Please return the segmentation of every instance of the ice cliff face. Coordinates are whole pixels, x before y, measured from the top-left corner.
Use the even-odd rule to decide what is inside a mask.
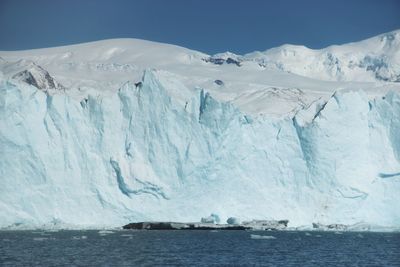
[[[24,87],[7,82],[1,83],[1,175],[2,179],[0,220],[3,227],[17,223],[36,224],[59,222],[76,225],[118,225],[129,221],[149,219],[191,221],[199,219],[199,214],[217,213],[222,217],[237,216],[243,218],[288,218],[293,225],[307,224],[315,221],[348,223],[365,222],[389,226],[398,225],[400,221],[398,209],[400,185],[399,181],[400,131],[400,96],[396,93],[388,93],[384,98],[369,101],[362,92],[337,93],[317,110],[303,110],[292,119],[274,120],[248,117],[230,104],[220,103],[202,90],[184,107],[174,102],[152,72],[147,72],[139,88],[129,82],[111,97],[90,96],[80,102],[62,94],[52,96],[29,86]]]
[[[31,59],[52,70],[46,73],[73,85],[65,90],[44,90],[36,85],[13,77],[18,68],[3,67],[0,82],[0,228],[21,226],[32,227],[70,226],[78,227],[120,226],[128,222],[144,220],[197,221],[213,212],[224,221],[230,216],[244,220],[257,219],[289,219],[289,226],[338,223],[347,224],[361,223],[400,228],[400,90],[395,83],[370,84],[360,83],[322,83],[279,72],[266,72],[249,65],[223,64],[212,67],[199,56],[179,57],[179,64],[166,63],[170,72],[163,70],[146,70],[140,80],[128,81],[123,75],[136,77],[146,65],[116,69],[131,63],[88,62],[79,65],[96,66],[85,76],[103,78],[105,71],[97,66],[112,66],[116,79],[98,84],[105,88],[119,85],[116,90],[86,89],[93,81],[86,80],[74,87],[81,77],[74,73],[77,63],[70,63],[71,69],[65,70],[64,60],[71,60],[80,50],[69,52],[57,51],[50,55],[33,55]],[[14,56],[6,55],[5,65],[12,61]],[[218,78],[225,82],[221,86],[213,82]],[[64,77],[56,66],[62,65]],[[275,83],[280,83],[283,87],[272,87]]]

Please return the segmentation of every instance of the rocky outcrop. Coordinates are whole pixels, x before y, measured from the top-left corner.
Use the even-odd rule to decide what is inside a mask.
[[[122,227],[124,229],[147,230],[284,230],[287,226],[289,220],[251,220],[253,221],[244,222],[241,224],[219,224],[211,222],[207,223],[202,222],[200,223],[190,223],[168,222],[139,222],[127,224]]]
[[[241,224],[252,229],[253,230],[282,230],[286,228],[288,224],[289,221],[287,220],[254,220],[250,221],[246,221]]]
[[[313,223],[313,229],[322,230],[324,231],[329,230],[340,231],[344,231],[348,230],[348,226],[343,224],[330,224],[326,225],[318,223]]]
[[[239,67],[241,66],[241,62],[239,59],[235,59],[231,57],[224,58],[222,57],[213,56],[204,59],[202,60],[208,63],[212,63],[216,65],[231,64],[235,65]]]
[[[215,224],[211,223],[188,223],[166,222],[140,222],[136,223],[131,223],[126,225],[121,228],[125,229],[146,230],[251,230],[251,228],[246,226],[240,225]]]
[[[65,90],[64,86],[56,81],[49,73],[49,72],[34,63],[31,63],[28,68],[13,75],[12,79],[24,82],[37,88],[45,91],[48,90]]]

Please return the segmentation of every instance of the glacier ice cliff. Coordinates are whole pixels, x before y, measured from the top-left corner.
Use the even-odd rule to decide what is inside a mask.
[[[146,71],[140,85],[128,82],[116,92],[109,95],[91,93],[86,98],[79,100],[63,93],[51,94],[25,84],[2,80],[0,86],[0,228],[20,225],[37,226],[56,224],[84,227],[115,226],[138,220],[195,221],[212,213],[218,214],[223,221],[232,216],[244,219],[289,219],[291,226],[309,225],[313,222],[353,224],[360,222],[392,227],[400,227],[400,95],[394,91],[370,101],[363,91],[338,91],[326,101],[315,102],[292,117],[275,118],[245,114],[231,103],[217,100],[206,90],[199,89],[184,106],[170,95],[153,71]]]

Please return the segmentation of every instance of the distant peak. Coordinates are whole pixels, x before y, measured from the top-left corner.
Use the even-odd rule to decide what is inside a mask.
[[[26,65],[25,69],[13,75],[11,78],[18,81],[23,82],[45,91],[54,89],[57,90],[65,90],[64,86],[56,81],[46,70],[32,61],[27,61],[23,63],[27,64]],[[21,61],[18,61],[17,64],[22,64]]]

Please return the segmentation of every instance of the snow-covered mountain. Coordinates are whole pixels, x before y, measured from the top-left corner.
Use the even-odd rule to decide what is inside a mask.
[[[400,31],[396,31],[385,34],[356,43],[332,46],[319,50],[313,50],[303,46],[286,45],[263,52],[255,52],[245,55],[241,60],[253,60],[259,63],[263,67],[271,69],[277,69],[316,79],[332,81],[381,81],[400,82]]]
[[[229,53],[210,55],[175,46],[133,39],[116,39],[61,47],[0,53],[0,227],[85,227],[118,226],[132,221],[151,220],[198,221],[212,213],[224,220],[230,217],[244,219],[289,219],[289,226],[311,226],[313,222],[323,224],[338,223],[400,228],[400,108],[399,57],[400,31],[394,31],[361,42],[315,50],[287,45],[262,52],[255,52],[242,56]]]

